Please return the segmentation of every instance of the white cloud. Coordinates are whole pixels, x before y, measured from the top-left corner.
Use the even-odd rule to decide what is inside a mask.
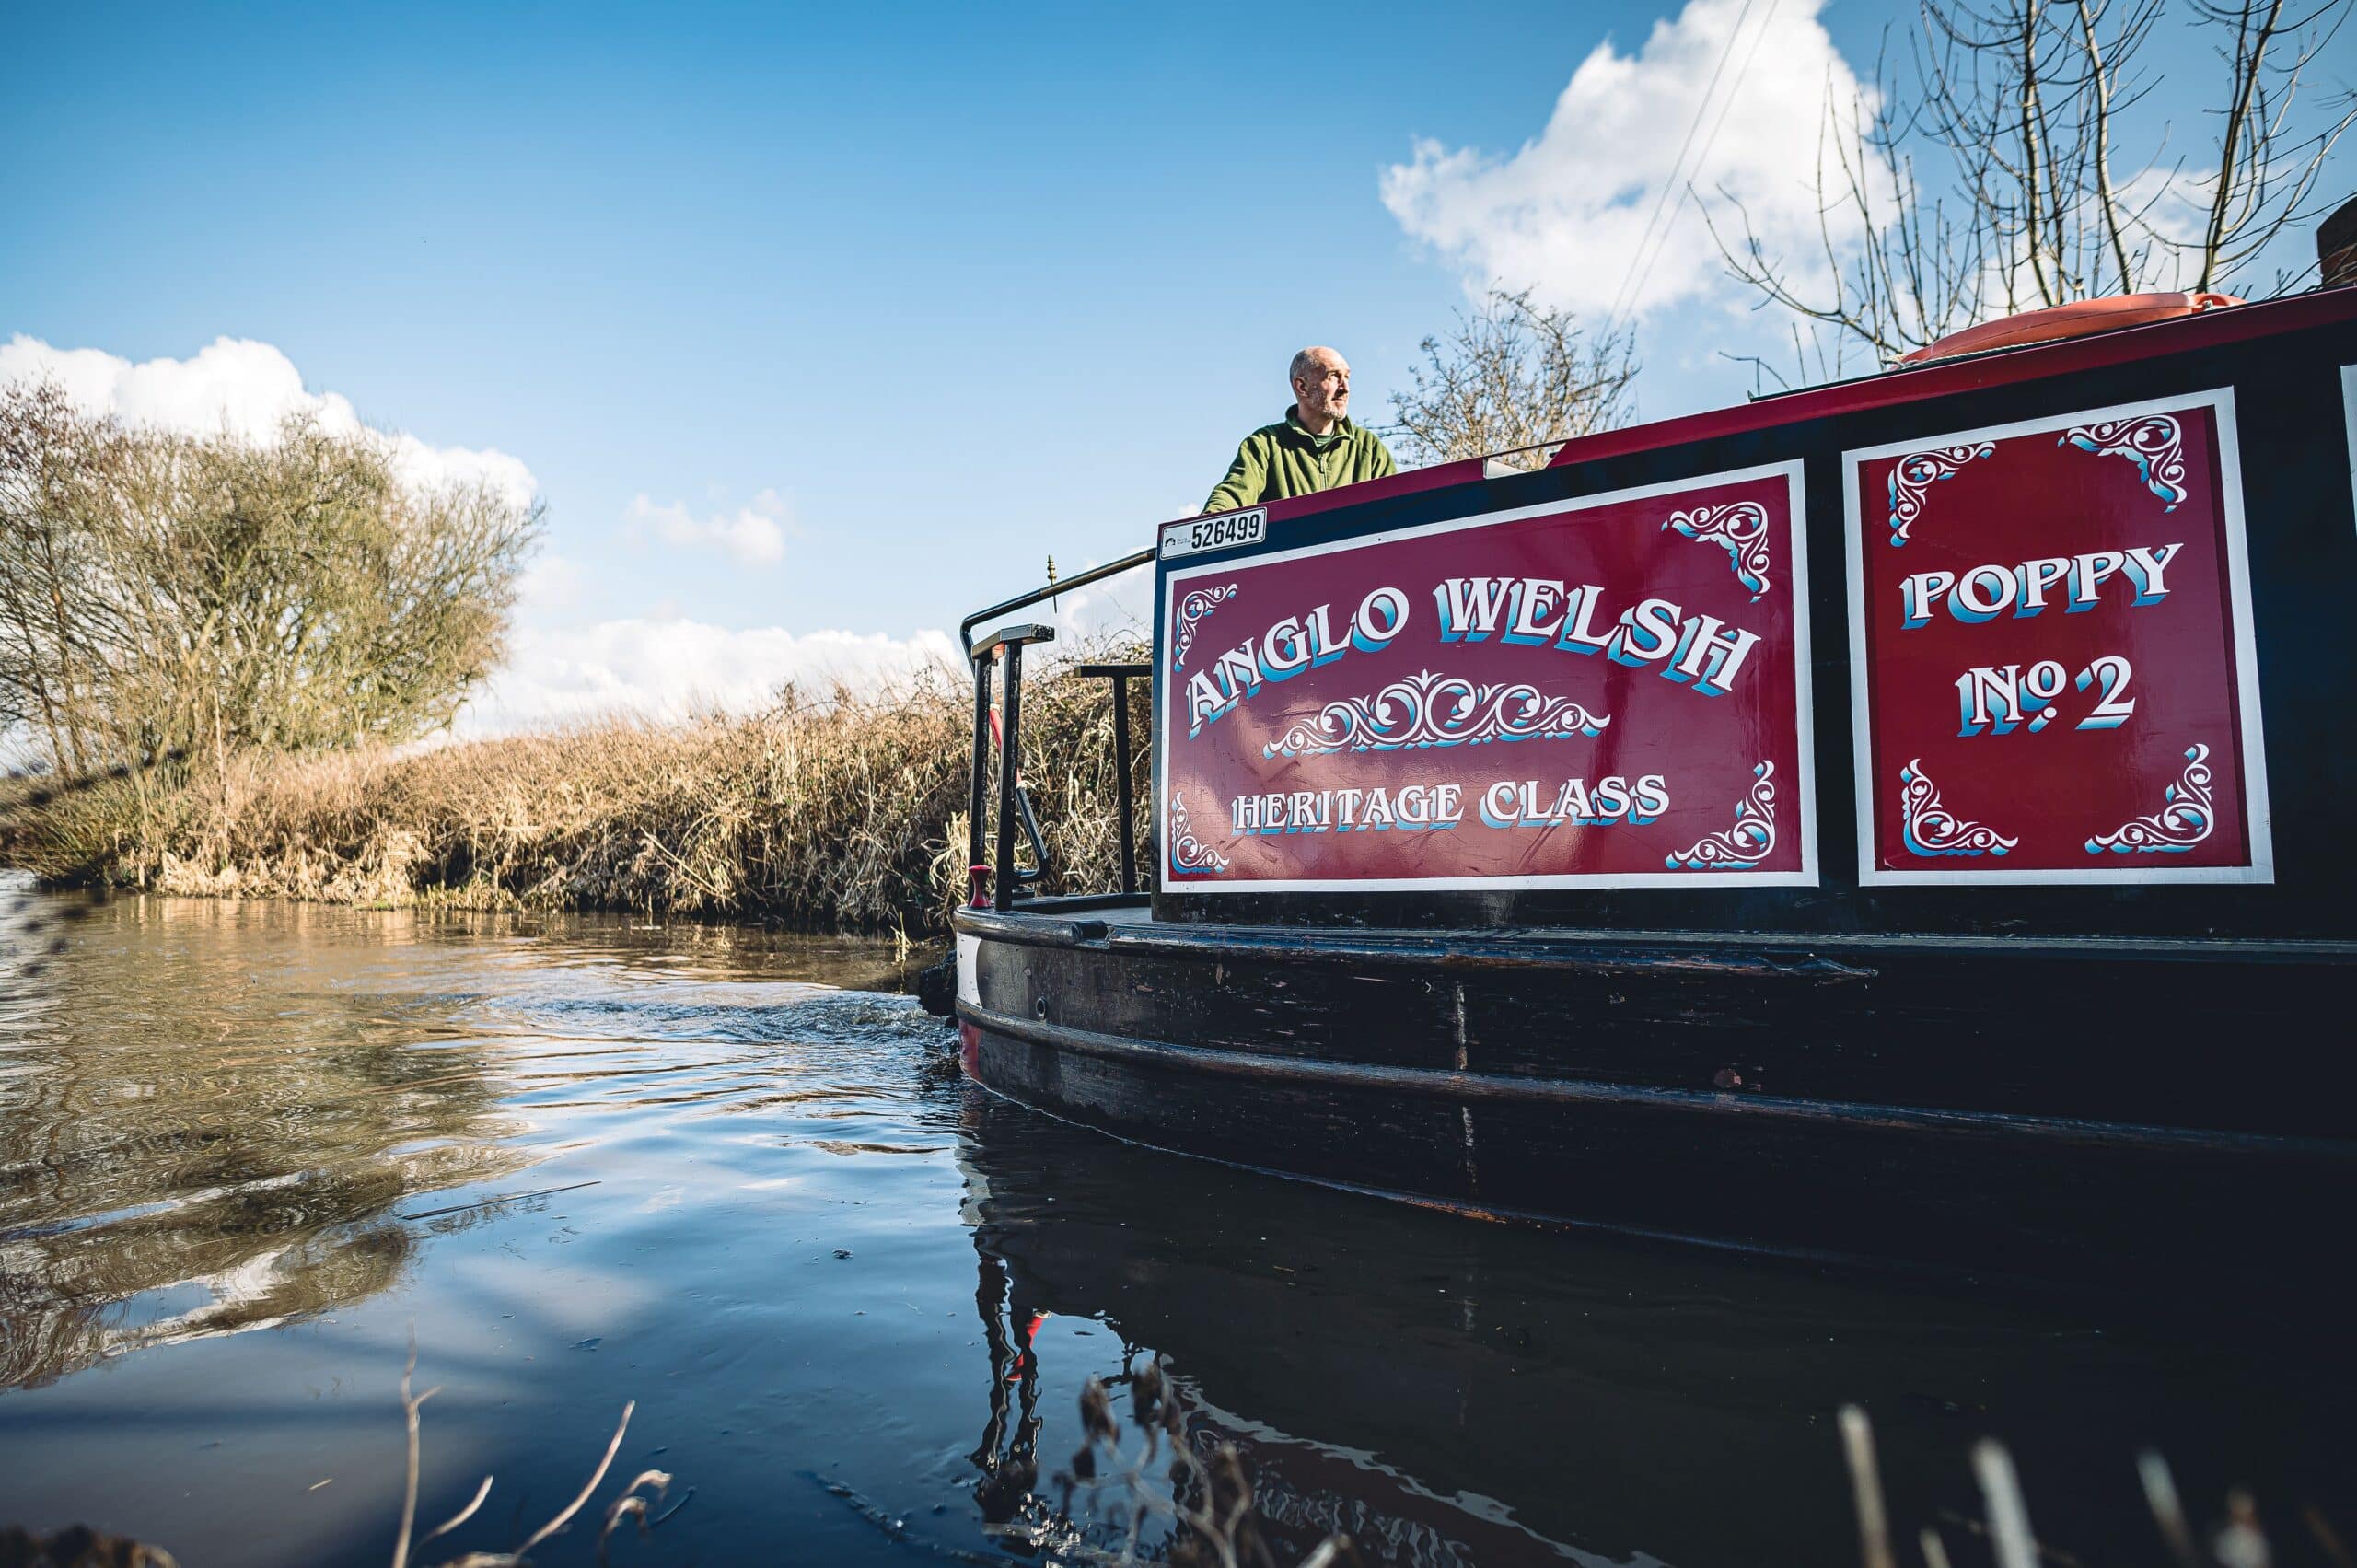
[[[829,630],[797,633],[775,627],[734,630],[679,618],[666,607],[635,618],[552,630],[544,622],[574,592],[579,574],[565,558],[552,555],[537,562],[521,587],[518,630],[511,634],[508,659],[459,716],[456,728],[460,737],[479,737],[623,714],[665,721],[714,710],[743,713],[767,703],[789,680],[813,690],[842,683],[863,692],[922,679],[943,679],[962,691],[970,677],[954,631],[924,628],[903,637]],[[1152,573],[1133,572],[1008,615],[1007,621],[1045,621],[1059,633],[1050,656],[1101,645],[1109,636],[1142,635],[1151,611]]]
[[[279,348],[258,341],[220,337],[188,359],[157,358],[137,364],[98,349],[60,349],[19,332],[0,347],[0,384],[25,379],[53,379],[76,407],[90,414],[117,416],[126,423],[200,436],[227,433],[256,442],[269,441],[289,414],[308,413],[332,435],[356,435],[366,427],[351,401],[341,394],[309,392],[294,364]],[[406,434],[390,434],[396,468],[412,484],[425,488],[488,482],[513,505],[529,505],[538,492],[537,482],[523,461],[495,449],[431,447]]]
[[[1154,574],[1150,568],[1128,572],[1016,613],[1007,619],[1045,622],[1056,628],[1061,646],[1094,644],[1107,638],[1122,635],[1144,636],[1151,627]],[[1075,571],[1085,571],[1099,563],[1085,561]],[[978,634],[990,628],[978,628]]]
[[[1675,17],[1658,20],[1634,56],[1602,42],[1575,69],[1540,134],[1506,157],[1419,139],[1411,161],[1384,171],[1381,198],[1403,228],[1464,271],[1469,289],[1497,281],[1601,320],[1629,281],[1635,315],[1730,288],[1719,254],[1684,188],[1715,202],[1719,187],[1741,201],[1771,250],[1799,251],[1817,240],[1818,139],[1828,99],[1849,106],[1863,94],[1859,81],[1817,17],[1825,0],[1790,0],[1766,6],[1737,0],[1689,0]],[[1690,125],[1700,125],[1668,199],[1675,206],[1631,278],[1641,241]],[[1723,56],[1726,65],[1706,107],[1705,92]]]
[[[730,513],[716,513],[699,520],[682,502],[658,505],[644,493],[634,498],[627,515],[632,524],[651,528],[663,542],[679,548],[718,548],[747,565],[773,565],[784,558],[785,531],[792,519],[787,504],[775,489],[764,489],[749,505]]]
[[[518,605],[542,614],[570,609],[579,600],[586,576],[577,563],[563,554],[549,552],[537,555],[522,573],[517,584]]]
[[[961,665],[953,634],[924,630],[904,638],[828,630],[798,634],[778,628],[734,630],[686,620],[629,619],[563,630],[525,629],[512,634],[509,659],[460,715],[456,727],[461,736],[497,734],[626,714],[660,720],[716,709],[742,713],[769,702],[786,682],[824,689],[838,681],[863,691],[934,675],[956,680]]]

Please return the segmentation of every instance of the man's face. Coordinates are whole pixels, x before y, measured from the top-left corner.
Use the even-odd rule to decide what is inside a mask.
[[[1307,374],[1293,382],[1298,405],[1305,420],[1315,423],[1328,419],[1338,420],[1347,417],[1350,395],[1350,367],[1341,356],[1330,353],[1319,355]]]

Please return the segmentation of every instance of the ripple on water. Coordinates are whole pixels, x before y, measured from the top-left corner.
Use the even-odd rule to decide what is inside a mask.
[[[1979,1509],[1964,1455],[1986,1433],[2013,1444],[2043,1538],[2090,1561],[2144,1552],[2131,1455],[2164,1446],[2189,1496],[2215,1500],[2236,1479],[2287,1511],[2311,1501],[2348,1525],[2351,1453],[2334,1367],[2286,1335],[2155,1327],[2108,1304],[2014,1302],[1479,1225],[1116,1144],[962,1086],[943,1028],[900,993],[890,948],[727,930],[128,899],[90,906],[17,889],[0,903],[0,1522],[100,1524],[159,1542],[191,1563],[380,1563],[402,1480],[397,1384],[413,1328],[427,1384],[421,1514],[446,1517],[495,1474],[485,1510],[440,1548],[501,1550],[578,1488],[627,1400],[637,1404],[616,1469],[668,1469],[697,1494],[632,1561],[897,1562],[943,1552],[1073,1560],[1075,1540],[1118,1541],[1120,1519],[1062,1500],[1081,1385],[1164,1357],[1195,1438],[1244,1451],[1281,1556],[1346,1527],[1371,1562],[1840,1562],[1855,1549],[1830,1410],[1856,1399],[1874,1410],[1897,1516],[1910,1527]],[[591,1533],[577,1528],[540,1561],[588,1562]]]

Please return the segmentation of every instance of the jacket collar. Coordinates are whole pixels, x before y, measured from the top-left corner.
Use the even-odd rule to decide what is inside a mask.
[[[1287,406],[1283,422],[1284,434],[1291,441],[1321,452],[1348,437],[1353,433],[1353,424],[1347,416],[1338,420],[1333,429],[1325,436],[1313,435],[1298,420],[1298,404]]]

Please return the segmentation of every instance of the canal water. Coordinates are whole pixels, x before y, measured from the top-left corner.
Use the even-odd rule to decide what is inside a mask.
[[[2136,1483],[2140,1451],[2164,1453],[2200,1528],[2247,1486],[2284,1562],[2328,1561],[2302,1510],[2357,1534],[2347,1370],[2334,1305],[2272,1300],[2263,1260],[2187,1256],[2186,1279],[2210,1305],[2043,1295],[1968,1281],[1881,1278],[1468,1220],[1125,1145],[995,1098],[958,1078],[946,1029],[904,993],[912,968],[889,946],[706,927],[38,894],[0,884],[0,1522],[45,1531],[80,1521],[168,1548],[185,1565],[385,1563],[401,1515],[406,1436],[399,1384],[413,1341],[421,1407],[420,1532],[493,1482],[475,1515],[412,1562],[512,1549],[578,1493],[631,1408],[610,1471],[569,1530],[533,1551],[539,1562],[592,1562],[604,1509],[643,1470],[669,1473],[651,1537],[626,1519],[609,1549],[615,1563],[1109,1562],[1123,1549],[1136,1496],[1168,1497],[1167,1454],[1121,1479],[1144,1445],[1121,1379],[1158,1365],[1199,1453],[1237,1446],[1272,1561],[1293,1562],[1341,1529],[1367,1562],[1751,1564],[1858,1560],[1836,1408],[1868,1408],[1902,1541],[1933,1526],[1956,1564],[1988,1562],[1969,1453],[1983,1436],[2007,1444],[2053,1562],[2164,1562]],[[1066,1489],[1089,1378],[1112,1382],[1123,1458]],[[1167,1555],[1172,1525],[1149,1511],[1138,1550]]]

